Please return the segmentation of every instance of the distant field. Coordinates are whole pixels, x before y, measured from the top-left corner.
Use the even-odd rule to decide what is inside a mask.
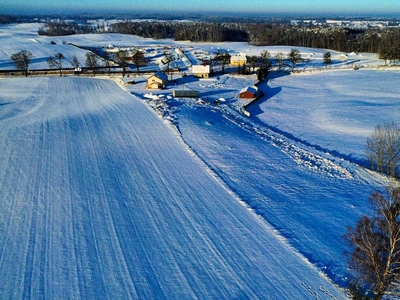
[[[265,90],[266,96],[264,100],[248,108],[253,115],[263,122],[308,144],[317,146],[328,152],[337,152],[346,157],[363,160],[366,139],[372,132],[377,124],[382,124],[386,122],[398,122],[400,118],[400,103],[399,99],[400,91],[400,71],[378,70],[339,71],[331,71],[299,74],[287,76],[276,77],[270,80]]]

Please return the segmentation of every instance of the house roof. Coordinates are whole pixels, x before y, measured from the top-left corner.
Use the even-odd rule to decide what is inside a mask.
[[[152,78],[150,77],[154,76],[162,80],[163,81],[168,79],[168,76],[164,73],[160,71],[157,72],[148,78]]]
[[[246,92],[247,91],[255,95],[257,93],[258,89],[257,87],[253,86],[250,86],[246,87],[241,90],[240,89],[240,93]]]
[[[193,65],[192,68],[192,72],[195,73],[210,73],[210,66],[208,65]]]
[[[240,55],[233,55],[231,56],[231,60],[244,61],[248,60],[247,59],[246,55],[242,54],[238,54]]]

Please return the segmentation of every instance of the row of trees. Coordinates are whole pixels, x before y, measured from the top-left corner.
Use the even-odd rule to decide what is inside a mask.
[[[393,177],[400,177],[400,126],[393,122],[391,123],[386,123],[382,125],[377,125],[370,137],[367,138],[366,145],[366,156],[370,164],[370,168]]]
[[[101,57],[96,54],[92,52],[86,53],[85,66],[91,70],[95,73],[97,68],[102,67],[108,68],[109,73],[114,62],[108,55],[104,55],[104,57]],[[14,63],[17,69],[23,72],[26,77],[29,73],[29,66],[33,57],[32,53],[30,51],[22,50],[22,51],[12,54],[10,58]],[[60,52],[52,56],[50,56],[47,61],[50,68],[54,68],[60,71],[59,72],[60,76],[62,76],[63,62],[65,60],[65,56]],[[130,60],[134,63],[138,72],[140,71],[140,67],[145,65],[147,63],[143,52],[137,51]],[[127,66],[126,53],[122,52],[116,57],[116,64],[123,70],[123,74],[125,74]],[[77,57],[73,56],[71,62],[72,66],[76,69],[80,68],[80,63]]]
[[[286,58],[282,52],[277,53],[274,58],[267,49],[263,51],[260,56],[248,56],[247,59],[248,64],[245,66],[239,67],[239,73],[244,74],[249,74],[252,67],[253,73],[257,67],[258,80],[261,80],[267,77],[268,73],[272,67],[276,67],[278,71],[282,71],[286,67],[292,70],[296,67],[297,64],[303,61],[301,54],[299,50],[294,48],[290,50]],[[324,63],[327,67],[332,62],[331,57],[331,53],[328,51],[324,53],[323,58]]]

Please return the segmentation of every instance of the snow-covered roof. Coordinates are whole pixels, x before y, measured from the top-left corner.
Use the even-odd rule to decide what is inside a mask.
[[[246,92],[247,91],[252,93],[255,94],[257,93],[258,89],[256,86],[247,86],[249,87],[244,87],[244,88],[240,90],[240,93]]]
[[[246,55],[242,54],[237,54],[239,55],[232,55],[231,58],[231,62],[232,60],[235,61],[245,61],[247,60]]]
[[[193,65],[192,68],[192,72],[195,73],[210,73],[210,66],[208,65]]]
[[[160,71],[157,72],[151,76],[150,77],[154,76],[162,80],[166,80],[168,77],[166,74]]]

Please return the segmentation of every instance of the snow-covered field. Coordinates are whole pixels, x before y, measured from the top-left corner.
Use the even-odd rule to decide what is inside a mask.
[[[381,64],[374,55],[346,54],[348,61],[338,60],[345,54],[335,53],[336,60],[329,70],[321,70],[323,49],[301,49],[303,56],[311,59],[298,67],[310,71],[289,75],[275,75],[258,87],[265,93],[264,98],[249,107],[250,117],[242,116],[237,94],[240,89],[255,82],[255,76],[221,75],[208,80],[177,79],[177,84],[150,97],[144,87],[146,77],[135,77],[136,84],[126,87],[104,78],[58,77],[0,78],[0,198],[2,202],[0,213],[0,298],[102,299],[212,299],[343,299],[348,272],[343,254],[345,247],[341,238],[347,225],[353,225],[361,214],[369,212],[368,197],[372,191],[385,185],[387,180],[353,163],[363,159],[363,144],[376,124],[399,119],[396,83],[400,73],[394,70],[366,69]],[[0,69],[10,69],[9,55],[23,49],[31,51],[37,60],[32,63],[38,68],[44,67],[51,50],[84,57],[85,51],[63,44],[62,40],[88,46],[173,44],[206,53],[220,47],[235,52],[260,53],[264,48],[253,49],[242,43],[200,44],[157,41],[122,35],[88,35],[46,38],[36,36],[36,25],[25,24],[0,27]],[[171,90],[176,87],[199,90],[202,101],[170,98]],[[363,68],[357,71],[339,69],[356,63]],[[289,47],[268,47],[269,51],[288,52]],[[221,100],[221,106],[211,105],[216,98]]]
[[[400,78],[400,70],[380,70],[360,69],[360,70],[312,72],[272,78],[264,88],[265,98],[254,106],[249,107],[249,111],[258,119],[279,131],[289,134],[294,138],[319,147],[324,151],[333,153],[347,159],[363,162],[364,158],[366,140],[376,125],[399,120],[400,104],[400,86],[397,84]]]

